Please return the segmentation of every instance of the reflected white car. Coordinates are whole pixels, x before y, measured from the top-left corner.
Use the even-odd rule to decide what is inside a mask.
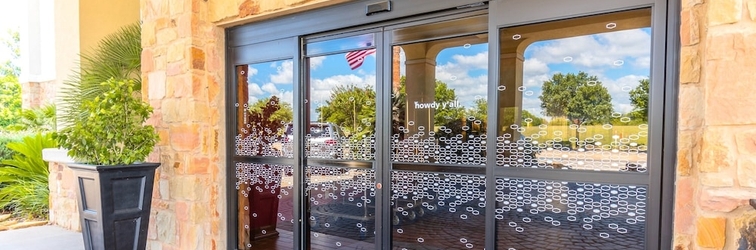
[[[305,148],[308,157],[318,158],[339,159],[343,158],[348,148],[343,144],[347,143],[348,139],[342,129],[336,124],[329,123],[311,122],[307,130],[308,134],[306,137]],[[292,146],[293,138],[293,124],[287,124],[285,134],[283,140],[283,151],[286,156],[291,156],[293,150]]]

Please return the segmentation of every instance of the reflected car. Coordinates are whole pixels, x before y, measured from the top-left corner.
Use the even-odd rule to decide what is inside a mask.
[[[347,137],[342,129],[338,125],[331,123],[311,122],[308,127],[308,139],[305,146],[308,157],[339,159],[343,157],[348,149],[345,144],[347,140]],[[283,149],[285,155],[290,156],[292,153],[293,148],[291,144],[293,141],[293,124],[287,124],[285,133],[282,140],[284,145]]]

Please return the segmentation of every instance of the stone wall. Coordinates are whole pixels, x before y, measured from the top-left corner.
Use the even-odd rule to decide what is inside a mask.
[[[70,230],[81,231],[76,194],[77,187],[76,184],[76,179],[71,169],[60,163],[50,162],[49,167],[50,174],[49,177],[50,190],[49,195],[50,204],[49,209],[49,220],[50,224],[57,225]]]
[[[675,249],[748,249],[745,244],[749,244],[747,238],[741,236],[754,222],[754,208],[748,205],[748,199],[756,199],[756,115],[756,98],[752,98],[756,92],[756,11],[756,0],[683,0],[681,16],[681,63],[679,105],[678,160],[676,185],[674,241]]]

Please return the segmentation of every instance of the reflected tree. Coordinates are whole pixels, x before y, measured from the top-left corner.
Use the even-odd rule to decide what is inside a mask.
[[[459,119],[465,116],[465,111],[464,107],[451,105],[447,105],[435,109],[434,120],[434,126],[441,126],[447,124],[451,122]],[[454,103],[458,101],[456,95],[455,90],[448,87],[448,85],[442,81],[436,80],[435,93],[435,102],[440,104],[444,103],[449,104]]]
[[[637,87],[630,91],[630,99],[631,103],[634,107],[634,109],[630,115],[633,119],[639,119],[644,122],[648,122],[648,108],[649,86],[649,79],[641,79]]]
[[[479,120],[484,121],[488,120],[487,119],[488,112],[487,105],[487,100],[482,98],[481,98],[474,100],[474,105],[473,107],[466,110],[466,114],[469,116],[472,116]]]
[[[544,114],[553,117],[565,117],[573,124],[578,125],[575,129],[575,134],[578,140],[580,139],[578,131],[579,127],[583,125],[596,124],[610,120],[613,109],[611,102],[612,98],[607,89],[596,76],[590,76],[586,73],[582,71],[576,74],[572,73],[563,74],[561,73],[554,74],[549,80],[545,81],[542,87],[543,91],[539,97]]]
[[[256,102],[247,113],[247,125],[250,130],[250,136],[260,139],[262,145],[271,145],[283,131],[286,122],[291,121],[291,116],[286,120],[282,119],[286,116],[286,111],[281,108],[286,105],[281,103],[279,97],[273,96]],[[255,155],[263,155],[264,147],[256,147]]]
[[[325,105],[317,108],[319,115],[318,121],[334,123],[342,128],[351,136],[373,134],[375,125],[375,98],[376,94],[374,89],[370,86],[363,87],[359,87],[352,85],[346,86],[339,86],[333,89],[330,96]]]
[[[526,110],[522,110],[522,120],[525,126],[538,126],[542,124],[543,124],[543,118],[537,116]]]
[[[293,120],[293,110],[291,104],[286,102],[281,102],[279,98],[275,96],[263,98],[250,105],[249,111],[253,113],[262,113],[265,108],[270,105],[278,105],[278,109],[271,114],[268,118],[269,121],[276,121],[286,123],[291,123]],[[270,101],[276,98],[273,102]]]

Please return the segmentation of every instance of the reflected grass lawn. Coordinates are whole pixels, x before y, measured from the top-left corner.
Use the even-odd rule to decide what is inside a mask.
[[[616,140],[623,145],[634,143],[641,145],[647,145],[648,138],[647,129],[642,129],[640,125],[622,126],[617,126],[605,127],[601,125],[590,125],[588,126],[581,126],[579,134],[580,141],[585,141],[590,138],[587,142],[599,142],[604,145],[609,145]],[[566,142],[569,138],[576,137],[576,133],[575,129],[568,126],[556,126],[551,125],[543,127],[533,126],[528,127],[524,126],[523,136],[529,137],[539,142],[555,141],[555,138]],[[617,138],[613,138],[616,134]]]

